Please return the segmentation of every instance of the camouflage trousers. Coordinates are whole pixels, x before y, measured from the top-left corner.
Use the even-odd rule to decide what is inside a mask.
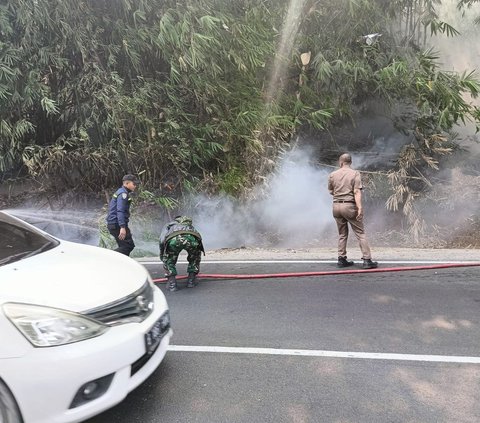
[[[200,242],[196,237],[190,234],[184,234],[182,235],[178,235],[169,240],[166,245],[165,252],[161,258],[163,263],[163,267],[165,271],[165,277],[177,275],[176,265],[179,255],[182,250],[186,250],[188,254],[187,257],[188,265],[187,272],[198,274],[201,260]]]

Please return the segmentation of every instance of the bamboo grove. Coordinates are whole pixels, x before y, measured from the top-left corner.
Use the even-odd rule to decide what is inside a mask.
[[[0,175],[4,178],[26,174],[58,189],[93,188],[115,185],[119,175],[127,171],[140,174],[145,185],[154,190],[167,186],[182,191],[188,189],[223,191],[236,195],[271,170],[280,149],[285,148],[296,133],[309,127],[322,132],[347,119],[353,119],[364,102],[378,101],[412,140],[399,154],[397,167],[390,172],[392,195],[387,204],[390,209],[409,208],[420,187],[409,184],[410,178],[428,174],[421,169],[439,169],[442,156],[452,151],[454,141],[449,131],[460,121],[480,122],[480,111],[467,100],[480,94],[480,84],[474,73],[459,74],[439,70],[435,53],[426,47],[430,34],[457,35],[457,29],[437,17],[440,0],[13,0],[0,0]],[[467,15],[479,7],[476,0],[458,1],[458,7]],[[380,42],[365,43],[365,34],[381,33]]]

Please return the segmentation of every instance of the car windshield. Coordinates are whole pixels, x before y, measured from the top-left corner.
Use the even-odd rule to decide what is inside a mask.
[[[12,217],[7,214],[0,212],[0,266],[20,260],[35,255],[53,248],[59,244],[57,240],[35,229],[19,220]]]

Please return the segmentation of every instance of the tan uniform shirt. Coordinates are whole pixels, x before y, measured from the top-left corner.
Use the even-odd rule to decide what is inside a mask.
[[[333,196],[333,201],[350,201],[355,202],[354,191],[363,188],[361,180],[360,172],[348,167],[341,167],[341,168],[331,173],[328,180],[328,190]]]

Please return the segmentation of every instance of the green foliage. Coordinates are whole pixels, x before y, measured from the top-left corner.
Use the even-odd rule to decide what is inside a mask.
[[[108,230],[106,222],[106,218],[107,214],[105,209],[100,217],[99,216],[98,222],[99,242],[98,246],[103,248],[112,249],[116,248],[117,246],[115,239],[113,238]]]
[[[464,7],[468,7],[469,8],[473,6],[474,4],[479,3],[480,3],[480,0],[459,0],[458,2],[458,6],[456,6],[460,9]]]
[[[141,190],[138,197],[139,199],[147,202],[153,204],[160,206],[166,210],[172,210],[176,208],[179,204],[178,200],[174,198],[165,196],[159,196],[149,191],[145,190]]]
[[[441,156],[449,153],[452,141],[448,134],[455,124],[470,120],[480,123],[480,111],[466,100],[479,95],[480,85],[475,73],[460,74],[438,70],[436,53],[424,49],[429,33],[456,36],[457,30],[437,17],[438,0],[300,0],[296,3],[285,0],[185,0],[117,0],[87,0],[13,1],[0,0],[0,176],[21,168],[50,187],[96,189],[117,185],[119,176],[127,172],[140,173],[145,189],[140,195],[145,200],[168,209],[176,208],[175,195],[209,185],[207,189],[236,194],[246,189],[272,168],[271,163],[299,129],[312,128],[321,131],[356,115],[367,101],[385,105],[385,111],[413,141],[399,156],[397,173],[391,177],[393,193],[389,206],[411,210],[417,191],[410,178],[419,178],[428,186],[425,170],[441,167]],[[478,1],[459,1],[459,8],[466,10]],[[175,192],[157,194],[164,185],[175,187]],[[381,33],[380,39],[367,42],[367,34]]]
[[[238,167],[233,167],[222,174],[219,186],[220,191],[229,195],[233,195],[234,196],[239,194],[245,186],[246,182],[246,172]]]
[[[430,29],[432,35],[436,35],[439,33],[443,33],[450,37],[455,36],[461,34],[454,27],[445,22],[440,21],[436,20],[433,20],[429,22]]]

